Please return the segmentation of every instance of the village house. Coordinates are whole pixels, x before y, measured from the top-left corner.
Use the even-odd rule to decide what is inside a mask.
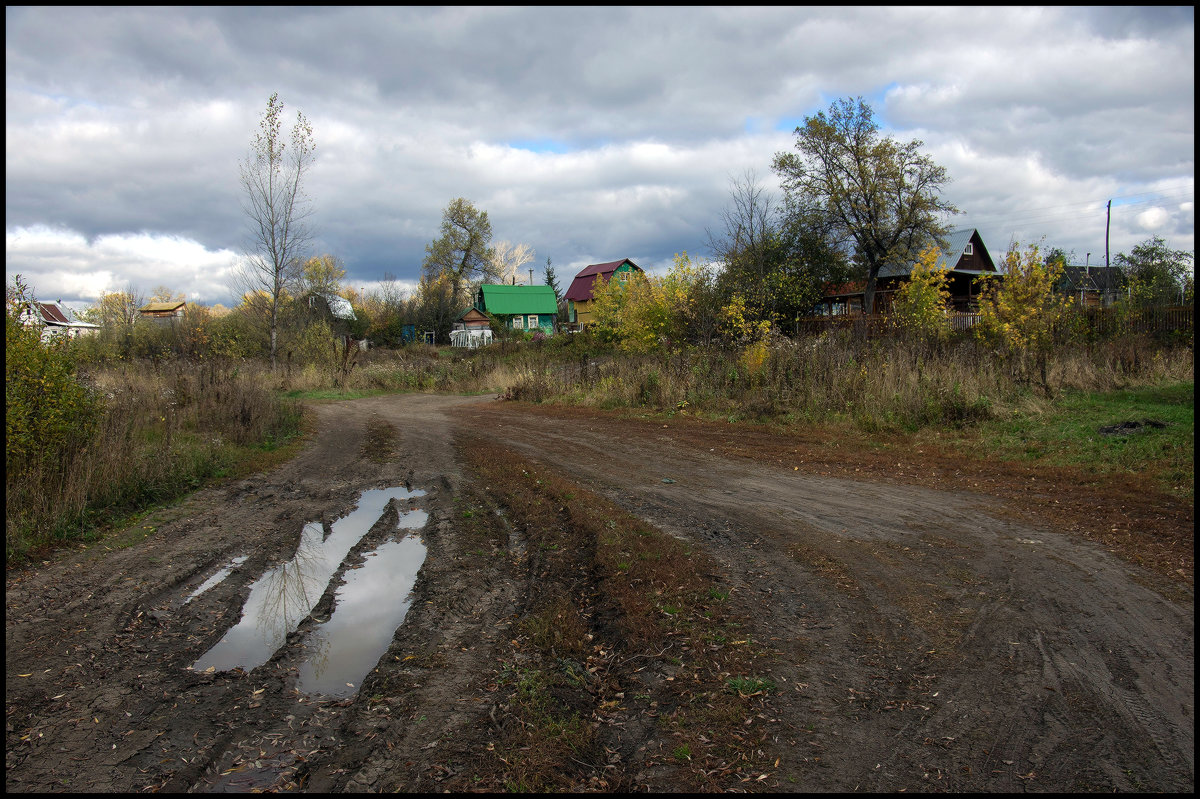
[[[40,323],[42,327],[41,338],[43,342],[59,337],[77,337],[95,332],[100,329],[99,325],[77,320],[71,311],[61,304],[61,300],[54,303],[36,301],[28,305],[21,313],[22,324],[33,324]]]
[[[593,293],[597,279],[607,282],[615,276],[618,281],[625,282],[636,272],[641,273],[642,269],[628,258],[605,263],[588,265],[576,275],[566,293],[568,323],[581,326],[594,321],[591,305],[594,300]]]
[[[1124,275],[1119,267],[1092,265],[1066,265],[1055,287],[1059,291],[1072,297],[1083,307],[1108,307],[1116,303],[1125,287]]]
[[[940,251],[936,268],[949,270],[947,287],[950,293],[950,304],[953,310],[961,312],[976,310],[980,288],[978,282],[981,277],[1001,275],[976,228],[967,228],[950,232],[946,238],[946,244]],[[816,310],[817,315],[833,316],[863,313],[866,281],[829,286]],[[876,282],[874,302],[874,312],[878,314],[888,313],[895,293],[907,280],[916,264],[915,260],[904,265],[886,265],[880,269]]]
[[[539,330],[548,335],[553,333],[558,310],[557,301],[553,288],[547,285],[519,285],[485,284],[480,286],[475,295],[473,310],[494,317],[507,329],[532,332]],[[464,321],[465,314],[459,319]]]

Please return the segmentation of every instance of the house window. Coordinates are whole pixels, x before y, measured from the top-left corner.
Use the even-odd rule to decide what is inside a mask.
[[[532,330],[539,327],[539,319],[538,315],[529,315],[528,320],[528,328]]]
[[[963,254],[968,256],[973,255],[973,243],[967,243],[963,250]]]
[[[619,282],[627,282],[630,273],[626,270],[617,272]]]
[[[522,316],[514,316],[512,319],[512,325],[513,329],[523,329],[524,317]]]

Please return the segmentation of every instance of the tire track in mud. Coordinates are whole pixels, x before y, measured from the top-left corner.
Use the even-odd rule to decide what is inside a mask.
[[[780,751],[783,790],[794,785],[808,789],[1077,790],[1187,789],[1194,779],[1192,602],[1176,603],[1142,584],[1153,580],[1091,544],[994,518],[988,501],[973,495],[823,477],[732,460],[677,444],[668,435],[633,441],[616,421],[564,419],[538,414],[535,421],[516,409],[488,408],[463,411],[478,429],[531,458],[536,458],[667,531],[699,545],[724,564],[747,613],[759,620],[759,635],[781,651],[780,675],[799,688],[772,701],[795,735]],[[1047,691],[1037,640],[1072,670],[1063,690]],[[1113,669],[1112,664],[1137,653],[1137,666]]]

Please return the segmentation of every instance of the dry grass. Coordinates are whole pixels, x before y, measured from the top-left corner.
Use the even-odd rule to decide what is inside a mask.
[[[505,396],[534,402],[553,401],[600,408],[641,407],[661,411],[685,411],[736,420],[849,421],[864,430],[913,430],[934,426],[958,426],[1043,402],[1067,389],[1108,390],[1170,380],[1191,380],[1194,354],[1188,347],[1164,349],[1145,339],[1129,338],[1059,349],[1051,358],[1046,386],[1031,384],[1021,368],[967,338],[943,346],[893,339],[875,339],[835,332],[805,339],[780,339],[742,349],[691,349],[638,357],[601,357],[549,367],[523,366]]]
[[[227,475],[247,460],[256,461],[258,451],[272,449],[298,433],[302,411],[295,403],[277,398],[259,370],[244,364],[210,362],[204,366],[181,360],[167,364],[129,364],[93,372],[84,378],[94,389],[104,408],[92,439],[61,451],[49,452],[6,476],[6,554],[11,563],[34,551],[84,537],[106,519],[171,500],[199,487],[205,479]]]

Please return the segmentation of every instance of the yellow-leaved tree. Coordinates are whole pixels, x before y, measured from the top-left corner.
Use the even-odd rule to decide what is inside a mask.
[[[949,330],[945,320],[949,309],[948,270],[937,268],[940,251],[931,246],[920,253],[908,280],[895,292],[891,314],[893,322],[910,335],[926,341],[941,341],[948,337]]]
[[[1038,245],[1030,245],[1023,252],[1015,241],[1006,254],[1001,275],[988,280],[980,296],[979,306],[980,318],[974,330],[977,337],[994,348],[1003,357],[1014,359],[1020,376],[1032,380],[1032,369],[1036,367],[1042,388],[1049,392],[1048,359],[1056,344],[1070,336],[1074,329],[1072,322],[1078,321],[1072,311],[1072,298],[1053,290],[1063,270],[1062,262],[1057,259],[1047,263],[1040,254]]]
[[[672,267],[664,277],[635,273],[627,281],[609,280],[606,284],[599,276],[593,292],[593,310],[598,332],[624,350],[635,353],[648,353],[666,346],[676,346],[688,340],[697,325],[697,293],[712,282],[711,270],[705,265],[693,263],[687,253],[675,254]]]

